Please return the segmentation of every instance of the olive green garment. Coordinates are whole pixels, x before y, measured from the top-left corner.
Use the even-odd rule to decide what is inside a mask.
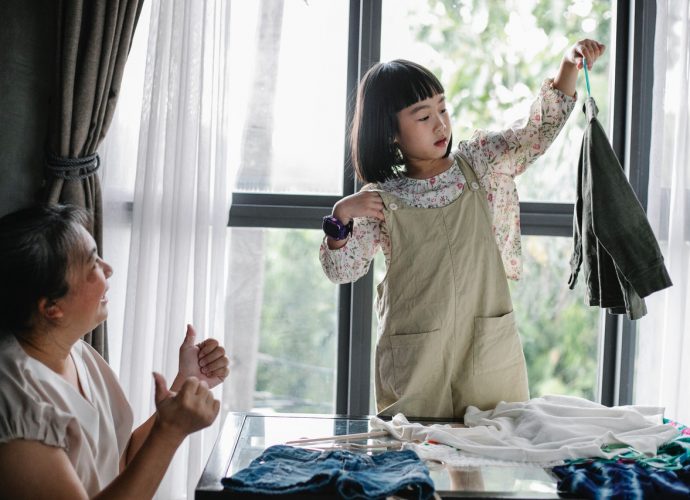
[[[504,266],[494,238],[486,191],[482,190],[474,172],[465,159],[457,154],[456,159],[466,179],[466,185],[460,197],[443,208],[414,208],[394,195],[381,190],[386,224],[391,243],[391,255],[386,277],[378,286],[377,308],[380,335],[376,350],[375,382],[377,409],[380,415],[393,415],[400,412],[411,417],[462,418],[468,404],[484,410],[495,407],[500,401],[523,401],[528,399],[526,365],[516,325]]]

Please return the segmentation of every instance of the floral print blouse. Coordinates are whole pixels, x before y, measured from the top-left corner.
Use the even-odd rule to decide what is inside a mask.
[[[501,254],[507,277],[516,280],[520,278],[522,267],[520,234],[519,203],[514,177],[524,172],[526,168],[545,152],[562,128],[574,107],[577,96],[571,97],[552,87],[553,79],[546,79],[543,84],[538,95],[532,104],[528,119],[502,131],[476,131],[471,139],[459,142],[458,150],[469,162],[476,173],[480,184],[486,193],[492,217],[493,232]],[[380,246],[384,255],[387,269],[390,260],[391,246],[385,223],[373,218],[361,217],[354,220],[353,233],[343,247],[333,250],[329,249],[325,237],[320,248],[320,260],[325,274],[333,283],[347,283],[355,281],[366,274],[373,259]],[[465,184],[465,179],[456,161],[449,169],[433,177],[421,180],[404,177],[389,180],[383,183],[366,185],[363,189],[381,189],[399,197],[411,206],[425,208],[435,208],[448,205],[462,194]]]

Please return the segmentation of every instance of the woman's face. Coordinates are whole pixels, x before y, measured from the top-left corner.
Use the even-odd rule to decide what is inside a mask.
[[[399,132],[395,139],[407,161],[433,160],[445,157],[451,134],[451,126],[449,114],[446,109],[445,98],[443,94],[438,94],[432,97],[425,99],[403,109],[397,115]]]
[[[85,228],[79,226],[79,240],[75,245],[68,265],[67,280],[69,287],[68,293],[57,301],[63,313],[61,320],[62,325],[85,333],[93,329],[107,318],[107,298],[106,294],[109,287],[107,281],[113,271],[109,264],[100,258],[97,253],[96,243]]]

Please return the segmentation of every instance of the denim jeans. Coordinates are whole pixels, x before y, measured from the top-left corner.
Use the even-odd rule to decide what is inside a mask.
[[[434,487],[427,468],[412,450],[385,452],[372,455],[361,454],[338,450],[323,452],[311,451],[283,445],[276,445],[266,449],[263,454],[252,461],[249,466],[231,477],[221,480],[226,489],[235,493],[262,495],[328,494],[347,499],[381,499],[394,494],[403,495],[407,498],[422,500],[433,497]]]

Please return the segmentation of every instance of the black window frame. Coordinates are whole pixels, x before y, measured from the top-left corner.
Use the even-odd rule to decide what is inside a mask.
[[[649,170],[649,150],[651,135],[654,33],[657,6],[653,0],[614,0],[615,21],[612,36],[613,62],[611,142],[642,205],[646,211]],[[368,415],[370,395],[371,319],[373,300],[373,268],[367,275],[352,284],[340,285],[338,301],[338,350],[336,366],[336,414]],[[229,227],[320,229],[322,217],[330,213],[335,202],[359,189],[347,156],[347,143],[343,160],[343,196],[234,192],[228,222]],[[602,330],[600,350],[598,400],[609,406],[632,404],[637,325],[627,318],[602,312]],[[350,0],[349,11],[347,82],[348,109],[346,114],[347,126],[351,119],[357,82],[367,69],[379,60],[380,54],[382,0]],[[522,233],[526,235],[555,236],[572,236],[573,203],[521,202],[520,207]]]

